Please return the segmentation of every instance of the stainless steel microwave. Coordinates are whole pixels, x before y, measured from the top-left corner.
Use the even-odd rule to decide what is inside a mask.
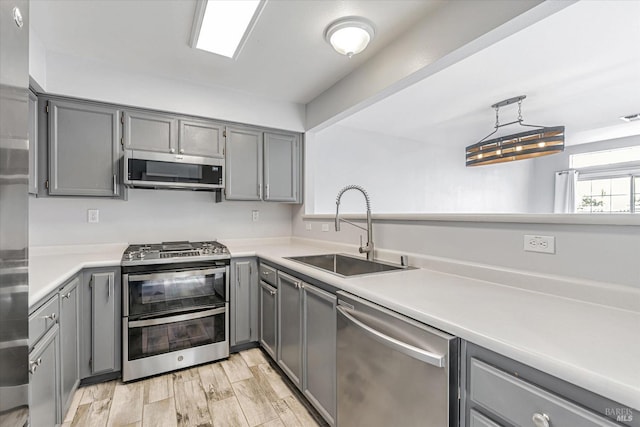
[[[148,152],[132,150],[125,150],[124,157],[124,184],[128,187],[184,189],[207,191],[216,191],[224,188],[224,160],[195,156]]]

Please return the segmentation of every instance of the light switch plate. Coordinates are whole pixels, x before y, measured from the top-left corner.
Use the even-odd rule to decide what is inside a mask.
[[[252,213],[252,220],[253,222],[257,222],[259,219],[259,211],[257,210],[253,210]]]
[[[307,231],[311,231],[312,229],[312,225],[310,222],[305,224],[305,228]]]
[[[97,209],[88,209],[87,212],[87,219],[88,223],[99,223],[99,210]]]
[[[525,235],[524,238],[524,251],[555,254],[555,236]]]
[[[329,230],[329,224],[323,223],[322,226],[322,231],[324,232],[328,232]]]

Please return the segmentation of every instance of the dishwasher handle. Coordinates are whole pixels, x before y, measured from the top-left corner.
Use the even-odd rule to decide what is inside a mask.
[[[440,355],[429,352],[391,337],[371,327],[360,321],[347,312],[352,311],[342,306],[338,306],[336,310],[349,321],[363,330],[371,337],[377,341],[406,355],[434,366],[442,368],[446,366],[446,359],[445,355]]]

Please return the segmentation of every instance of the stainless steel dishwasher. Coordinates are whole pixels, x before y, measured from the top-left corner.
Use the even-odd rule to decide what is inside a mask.
[[[458,388],[458,338],[413,320],[365,300],[341,291],[338,293],[337,346],[337,425],[341,427],[365,426],[370,427],[387,426],[456,427],[459,419]]]

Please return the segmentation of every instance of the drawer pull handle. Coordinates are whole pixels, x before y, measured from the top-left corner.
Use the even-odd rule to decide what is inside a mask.
[[[546,414],[534,413],[533,417],[532,415],[532,420],[535,426],[536,427],[550,427],[550,419],[548,415]]]
[[[271,273],[269,271],[263,271],[263,275],[267,276]]]
[[[50,314],[52,315],[48,315],[44,316],[44,319],[49,319],[53,321],[55,321],[57,318],[57,314],[55,313]]]
[[[269,292],[271,296],[275,296],[276,294],[276,292],[272,290],[269,290]]]
[[[62,299],[69,299],[71,295],[71,292],[66,293],[68,294],[64,294],[60,297],[62,297]]]

